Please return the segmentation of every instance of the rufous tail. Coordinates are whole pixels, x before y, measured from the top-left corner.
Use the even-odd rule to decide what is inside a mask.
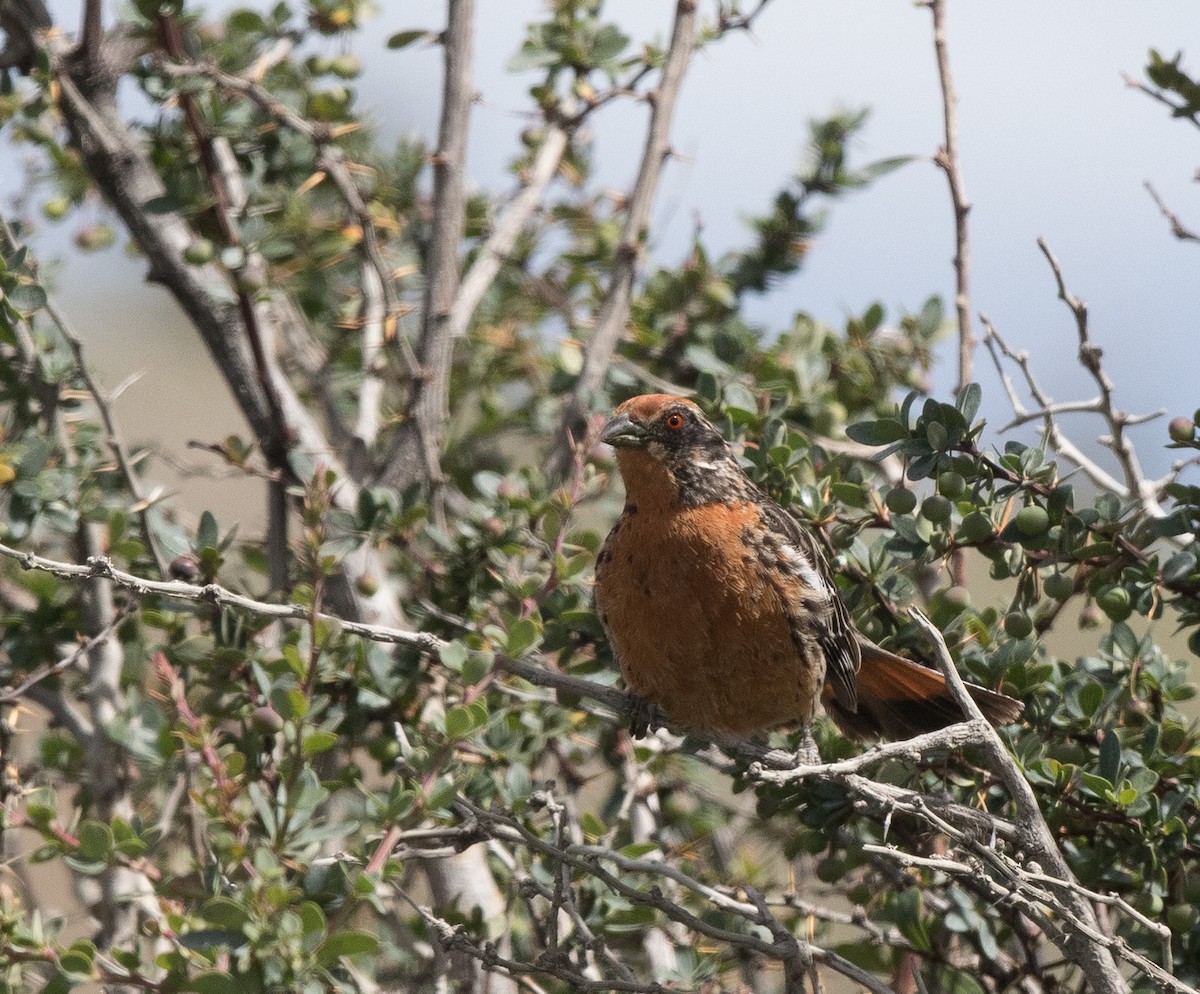
[[[888,651],[860,637],[861,667],[857,676],[858,707],[854,713],[838,706],[835,700],[825,700],[826,708],[844,731],[857,737],[901,739],[936,730],[967,719],[951,696],[942,673]],[[1023,707],[1022,703],[1007,696],[968,682],[967,689],[985,717],[995,726],[1015,721]]]

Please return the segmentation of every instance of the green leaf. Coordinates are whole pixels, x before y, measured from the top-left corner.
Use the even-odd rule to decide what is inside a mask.
[[[26,315],[37,311],[46,306],[47,300],[46,291],[39,285],[31,282],[18,284],[6,293],[7,300],[15,309]]]
[[[206,510],[202,514],[197,531],[196,541],[198,551],[207,548],[217,548],[219,541],[218,524],[212,513]]]
[[[461,739],[469,736],[474,726],[472,715],[467,707],[460,705],[452,708],[445,714],[445,728],[447,736],[452,739]]]
[[[886,418],[874,421],[860,422],[847,426],[846,435],[853,440],[867,445],[878,446],[886,445],[909,437],[909,431],[900,421],[890,418]]]
[[[299,906],[298,911],[302,926],[302,932],[307,937],[325,933],[327,926],[325,915],[321,909],[315,902],[305,901]]]
[[[508,72],[517,73],[535,69],[547,68],[557,63],[561,57],[558,53],[550,49],[536,45],[528,41],[508,61],[507,66]]]
[[[200,974],[191,978],[183,989],[198,994],[229,994],[243,990],[244,986],[240,981],[229,973],[219,972],[210,972]]]
[[[606,24],[597,33],[592,43],[591,54],[593,60],[598,64],[606,63],[616,58],[625,48],[629,44],[629,39],[615,24]]]
[[[1185,550],[1172,555],[1162,567],[1163,580],[1167,583],[1174,583],[1184,579],[1196,570],[1197,564],[1197,559],[1194,553]]]
[[[1118,780],[1121,757],[1121,745],[1115,730],[1107,729],[1099,751],[1099,775],[1112,784],[1116,784]]]
[[[276,687],[271,691],[270,698],[272,706],[286,720],[299,720],[307,713],[309,705],[302,691],[297,688],[288,688]]]
[[[462,664],[467,662],[468,648],[461,642],[446,642],[444,646],[438,649],[438,657],[446,668],[457,672],[462,670]]]
[[[532,648],[540,641],[541,637],[537,623],[531,618],[521,618],[510,624],[507,630],[504,647],[506,654],[511,658],[515,658]]]
[[[601,819],[592,812],[585,812],[580,820],[580,826],[586,836],[593,839],[597,839],[603,836],[607,832],[607,827]]]
[[[972,424],[979,409],[982,398],[982,389],[977,383],[968,383],[960,390],[956,399],[956,405],[968,425]]]
[[[1084,685],[1079,691],[1078,700],[1080,708],[1084,716],[1089,718],[1095,715],[1104,697],[1104,688],[1097,682],[1091,682]]]
[[[225,929],[237,931],[242,929],[249,919],[249,913],[244,906],[229,898],[223,897],[214,897],[205,902],[200,912],[204,920]]]
[[[318,959],[323,965],[332,966],[340,957],[374,954],[380,949],[379,941],[373,934],[360,930],[346,929],[334,933],[327,938],[318,951]]]
[[[113,835],[108,825],[95,821],[85,821],[79,826],[78,836],[80,841],[79,856],[85,859],[93,861],[105,861],[110,857],[114,842]]]
[[[303,756],[308,757],[328,751],[338,742],[338,737],[334,732],[319,730],[310,733],[304,737],[302,745]]]
[[[73,950],[69,950],[60,954],[56,962],[57,967],[61,973],[74,978],[89,978],[92,972],[93,964],[92,958],[81,952]]]
[[[620,854],[630,859],[638,859],[658,849],[658,844],[651,842],[631,843],[620,850]]]
[[[431,37],[431,32],[421,29],[411,29],[393,33],[387,40],[387,48],[397,50],[404,48],[420,40]]]

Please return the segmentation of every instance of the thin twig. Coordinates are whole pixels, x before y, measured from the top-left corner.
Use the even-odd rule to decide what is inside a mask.
[[[1169,108],[1173,117],[1182,117],[1200,129],[1200,116],[1194,111],[1188,109],[1186,105],[1171,98],[1166,91],[1160,90],[1132,77],[1126,73],[1122,73],[1122,78],[1128,87],[1135,89],[1141,92]]]
[[[1043,238],[1039,237],[1037,243],[1051,268],[1060,298],[1070,310],[1075,320],[1079,344],[1079,361],[1099,387],[1102,413],[1111,433],[1100,441],[1113,452],[1123,473],[1126,492],[1148,516],[1159,518],[1167,515],[1151,485],[1145,478],[1136,451],[1125,430],[1129,423],[1129,416],[1116,408],[1113,402],[1114,386],[1102,364],[1102,350],[1091,341],[1086,304],[1067,289],[1059,263]]]
[[[541,201],[547,187],[556,174],[569,141],[570,131],[561,123],[551,122],[534,159],[523,176],[521,189],[501,214],[464,277],[454,298],[450,314],[451,335],[457,339],[465,335],[472,317],[535,209]]]
[[[955,275],[955,303],[958,327],[958,369],[957,388],[960,392],[972,381],[974,353],[977,343],[971,324],[970,278],[970,259],[968,229],[969,201],[966,194],[962,175],[958,143],[957,98],[951,73],[945,23],[945,0],[928,0],[927,5],[932,15],[934,46],[942,100],[944,128],[943,144],[934,156],[934,162],[946,175],[953,209],[955,240],[953,263]],[[966,559],[963,550],[955,550],[951,557],[950,566],[955,585],[966,584]]]
[[[1144,186],[1160,211],[1170,224],[1172,233],[1177,239],[1187,241],[1200,241],[1200,235],[1183,225],[1177,214],[1171,210],[1158,193],[1154,186],[1148,180],[1144,182]]]
[[[137,605],[118,608],[111,619],[98,631],[83,642],[71,653],[52,665],[30,675],[16,687],[0,691],[0,703],[10,703],[24,697],[30,689],[42,681],[62,673],[78,664],[91,652],[106,639],[133,613],[137,610]]]
[[[650,97],[651,111],[642,157],[633,190],[629,198],[615,261],[594,327],[585,350],[581,371],[565,408],[555,439],[550,465],[552,476],[563,477],[572,463],[573,439],[582,436],[580,428],[605,377],[629,316],[634,283],[643,257],[651,214],[663,165],[670,152],[670,128],[675,105],[695,43],[698,0],[677,0],[672,33],[658,87]]]
[[[449,382],[455,342],[450,316],[460,281],[459,248],[463,234],[465,212],[464,173],[470,107],[474,96],[471,82],[474,0],[449,0],[447,26],[442,35],[444,58],[443,94],[437,148],[433,157],[432,229],[428,240],[424,297],[418,351],[421,373],[407,407],[407,418],[402,425],[384,471],[386,481],[402,490],[416,481],[431,487],[435,520],[441,516],[441,450],[449,417]]]
[[[239,594],[217,584],[194,585],[178,581],[158,581],[137,576],[115,567],[108,558],[101,556],[89,557],[86,566],[61,562],[0,544],[0,555],[15,560],[25,569],[41,570],[63,578],[82,580],[103,578],[132,591],[139,596],[158,595],[178,600],[238,608],[263,617],[309,621],[310,613],[308,606],[294,603],[270,603]],[[426,651],[436,651],[446,643],[433,634],[346,620],[326,613],[317,613],[317,619],[335,624],[345,631],[378,642],[411,646]]]
[[[1072,888],[1078,885],[1042,815],[1031,787],[1010,755],[999,734],[989,724],[981,744],[994,772],[1006,788],[1018,811],[1018,829],[1027,857],[1037,861],[1056,883],[1055,892],[1061,902],[1089,930],[1102,934],[1091,904]],[[1127,987],[1108,947],[1072,930],[1065,938],[1067,950],[1084,971],[1093,990],[1106,994],[1125,994]],[[909,608],[909,617],[926,636],[946,680],[947,687],[958,706],[975,721],[984,721],[982,714],[959,675],[940,631],[917,607]]]
[[[77,373],[91,395],[106,431],[106,440],[113,453],[124,480],[138,507],[147,546],[162,576],[166,576],[168,561],[161,547],[153,512],[154,501],[146,491],[130,456],[122,434],[118,428],[111,404],[121,388],[114,392],[113,398],[106,398],[92,375],[84,357],[82,342],[69,325],[64,313],[58,308],[52,296],[48,294],[43,310],[58,329],[72,351]],[[0,217],[0,233],[9,251],[15,251],[19,246],[14,233],[6,218]]]

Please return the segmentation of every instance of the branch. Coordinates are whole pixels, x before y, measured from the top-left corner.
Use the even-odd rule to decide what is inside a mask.
[[[650,218],[663,165],[670,151],[669,132],[675,105],[695,43],[698,0],[677,0],[672,34],[658,87],[649,97],[651,111],[644,150],[635,184],[630,197],[610,280],[584,354],[582,368],[559,424],[549,465],[551,476],[564,477],[571,466],[572,439],[582,437],[581,428],[601,386],[629,317],[633,287],[644,252]]]
[[[1188,110],[1184,104],[1178,103],[1169,96],[1166,91],[1160,90],[1134,78],[1126,73],[1122,73],[1122,78],[1128,87],[1139,91],[1169,108],[1173,117],[1182,117],[1200,129],[1200,117],[1193,111]]]
[[[426,651],[436,651],[447,643],[432,634],[387,626],[351,621],[321,612],[313,613],[308,606],[292,603],[272,603],[258,600],[232,591],[218,584],[196,585],[174,580],[158,581],[140,577],[115,567],[109,559],[99,555],[90,557],[85,565],[62,562],[19,550],[0,543],[0,555],[14,560],[26,570],[41,570],[63,578],[76,580],[105,579],[140,596],[157,595],[177,600],[237,608],[262,617],[308,621],[314,618],[334,624],[346,632],[381,643],[403,645]]]
[[[944,140],[933,161],[946,175],[953,208],[955,231],[955,249],[954,264],[956,283],[955,301],[959,326],[958,389],[963,389],[972,379],[973,352],[977,343],[972,331],[969,286],[969,265],[968,216],[971,207],[965,191],[960,165],[958,143],[957,100],[950,68],[945,21],[945,0],[930,0],[926,3],[932,14],[935,52],[942,98],[944,126]]]
[[[433,157],[432,229],[428,241],[422,321],[418,350],[421,372],[382,476],[400,491],[421,480],[438,492],[442,479],[440,456],[449,415],[449,384],[455,339],[451,315],[460,280],[459,246],[463,235],[465,210],[464,179],[469,110],[474,96],[471,84],[474,0],[448,0],[448,24],[442,36],[444,55],[443,97],[437,149]]]
[[[1126,487],[1088,457],[1062,432],[1053,416],[1055,405],[1041,387],[1032,371],[1027,353],[1014,351],[1001,336],[985,315],[980,316],[985,329],[985,341],[1016,417],[1009,427],[1029,420],[1030,414],[1019,399],[1014,386],[1001,361],[1001,354],[1016,364],[1020,370],[1032,397],[1039,406],[1043,419],[1047,443],[1061,455],[1079,467],[1097,486],[1123,497],[1128,497]],[[1100,404],[1096,401],[1097,413]]]
[[[75,666],[112,635],[137,608],[118,608],[110,620],[98,631],[83,642],[72,652],[53,664],[32,674],[15,687],[0,691],[0,704],[10,703],[21,699],[35,686],[48,678],[59,675]],[[86,737],[79,740],[82,744],[86,743]]]
[[[87,168],[151,264],[150,278],[167,287],[199,332],[257,438],[269,439],[275,429],[271,406],[260,383],[237,306],[229,302],[229,283],[216,266],[195,267],[187,263],[182,255],[194,237],[187,223],[177,214],[149,215],[142,205],[164,194],[163,184],[139,142],[118,114],[110,95],[97,95],[95,104],[63,69],[61,53],[54,53],[61,106],[77,146],[81,149]],[[345,481],[338,491],[338,505],[349,510],[357,500],[357,488],[350,485],[348,475],[336,458],[328,442],[271,358],[267,356],[269,374],[293,447],[316,454]],[[280,337],[278,324],[295,317],[285,302],[268,302],[264,307],[274,338]]]
[[[384,260],[374,218],[355,182],[344,153],[334,142],[338,132],[321,122],[311,122],[277,99],[257,81],[264,70],[263,63],[270,51],[253,66],[248,77],[228,73],[213,65],[179,61],[158,64],[157,69],[170,78],[205,78],[221,89],[243,96],[278,123],[305,138],[315,148],[318,171],[314,183],[327,176],[332,182],[353,220],[362,233],[356,247],[363,259],[363,369],[364,383],[360,396],[360,415],[354,435],[356,444],[351,454],[356,479],[363,479],[365,453],[375,444],[379,429],[379,406],[383,387],[380,353],[384,339],[394,331],[401,309],[395,293],[393,278]],[[410,377],[419,379],[419,365],[405,336],[397,336]]]
[[[1079,342],[1079,359],[1082,366],[1088,371],[1099,387],[1101,412],[1110,429],[1110,436],[1101,439],[1102,443],[1113,452],[1123,472],[1126,492],[1129,498],[1136,501],[1145,515],[1158,518],[1166,515],[1151,484],[1145,478],[1133,445],[1124,431],[1130,423],[1129,416],[1114,407],[1113,400],[1114,386],[1102,365],[1102,350],[1090,340],[1086,304],[1067,289],[1060,266],[1044,239],[1039,237],[1037,243],[1052,270],[1060,298],[1068,307],[1074,316]]]
[[[63,314],[58,308],[52,296],[48,295],[43,309],[70,347],[74,358],[77,373],[91,395],[106,431],[106,439],[128,488],[140,510],[142,529],[149,550],[162,577],[167,574],[168,560],[160,545],[153,510],[155,501],[146,491],[130,457],[121,432],[117,426],[110,401],[99,388],[84,359],[82,342],[74,333]],[[15,252],[19,247],[13,231],[6,218],[0,217],[0,236],[9,251]]]
[[[459,287],[451,308],[450,318],[451,336],[461,338],[465,335],[471,319],[521,232],[539,203],[547,187],[557,172],[570,137],[570,129],[556,121],[550,125],[534,160],[523,178],[521,189],[501,214]]]
[[[953,258],[955,277],[955,300],[958,328],[958,375],[957,388],[960,392],[972,381],[974,352],[977,344],[972,327],[969,283],[970,267],[968,232],[968,217],[970,206],[965,190],[961,171],[958,142],[957,99],[951,73],[945,23],[945,0],[927,0],[932,16],[934,46],[942,100],[945,139],[932,160],[946,174],[953,211],[955,238],[955,254]],[[955,550],[951,556],[950,567],[955,585],[966,585],[966,558],[963,550]]]
[[[911,619],[925,635],[937,658],[951,694],[961,710],[973,720],[987,725],[981,745],[990,762],[991,768],[1005,786],[1018,811],[1018,831],[1026,859],[1035,860],[1048,876],[1058,900],[1087,930],[1070,930],[1064,938],[1066,949],[1087,975],[1091,988],[1101,994],[1124,994],[1128,989],[1107,945],[1091,936],[1103,936],[1092,906],[1079,892],[1079,886],[1043,817],[1032,790],[1009,753],[998,732],[987,724],[978,706],[971,697],[959,675],[940,631],[919,609],[914,607],[908,612]]]
[[[1177,239],[1187,241],[1200,241],[1200,235],[1183,225],[1177,214],[1172,211],[1158,193],[1150,181],[1145,181],[1144,186],[1164,217],[1168,220],[1173,234]]]

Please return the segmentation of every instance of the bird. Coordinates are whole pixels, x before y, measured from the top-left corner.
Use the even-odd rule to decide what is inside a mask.
[[[820,703],[841,729],[854,738],[904,739],[964,720],[940,672],[886,650],[858,632],[838,593],[831,567],[813,535],[749,479],[727,440],[691,399],[662,393],[637,396],[618,406],[599,439],[613,447],[626,501],[597,556],[593,602],[634,703],[631,729],[636,737],[666,720],[700,734],[756,736],[782,725],[799,724],[807,733]],[[1023,710],[1018,700],[970,683],[967,689],[992,724],[1010,724]]]

